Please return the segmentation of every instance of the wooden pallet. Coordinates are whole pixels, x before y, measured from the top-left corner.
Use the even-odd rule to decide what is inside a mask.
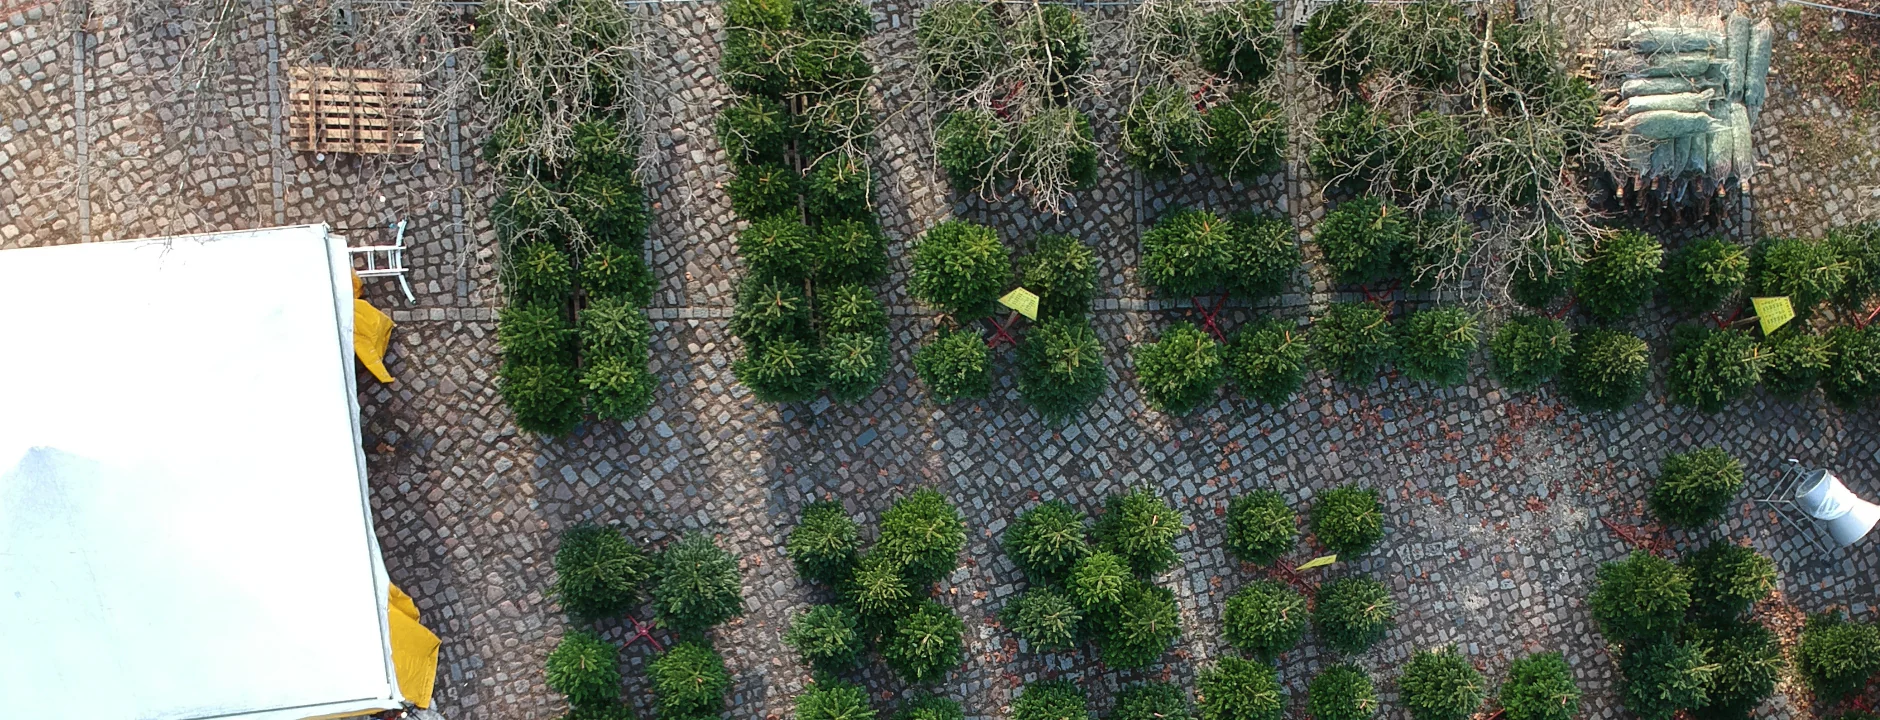
[[[313,66],[290,68],[290,108],[292,147],[299,151],[371,154],[414,154],[421,151],[423,142],[422,111],[424,104],[423,85],[416,81],[416,71]]]

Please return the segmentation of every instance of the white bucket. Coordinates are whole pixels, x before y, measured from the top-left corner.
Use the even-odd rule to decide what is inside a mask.
[[[1816,468],[1804,476],[1797,486],[1796,503],[1808,515],[1824,522],[1836,543],[1841,546],[1849,546],[1863,538],[1880,520],[1880,507],[1855,495],[1830,471]]]

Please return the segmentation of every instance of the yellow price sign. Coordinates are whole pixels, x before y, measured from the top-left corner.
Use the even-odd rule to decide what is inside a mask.
[[[1752,305],[1760,323],[1761,329],[1765,335],[1769,335],[1793,319],[1795,315],[1790,299],[1785,296],[1778,297],[1752,297]]]
[[[1337,561],[1337,554],[1318,557],[1300,565],[1295,568],[1296,571],[1302,571],[1331,565]]]
[[[1013,290],[999,299],[1000,303],[1032,320],[1036,321],[1039,305],[1039,296],[1024,288],[1020,287]]]

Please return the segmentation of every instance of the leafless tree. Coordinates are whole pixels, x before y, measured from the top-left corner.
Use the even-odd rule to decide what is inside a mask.
[[[1340,169],[1324,184],[1389,198],[1414,212],[1455,211],[1472,220],[1476,230],[1470,243],[1445,266],[1430,269],[1444,288],[1472,287],[1478,296],[1499,297],[1517,265],[1551,262],[1535,249],[1564,232],[1570,253],[1583,253],[1607,233],[1598,223],[1604,214],[1591,201],[1590,181],[1622,163],[1616,136],[1595,125],[1598,100],[1581,52],[1568,45],[1559,29],[1537,12],[1522,20],[1512,9],[1484,3],[1463,6],[1452,0],[1420,0],[1408,3],[1362,5],[1350,23],[1314,38],[1320,50],[1306,58],[1306,71],[1325,95],[1353,94],[1376,113],[1375,143],[1335,164]],[[1317,121],[1302,129],[1309,147],[1326,148],[1325,124]],[[1342,87],[1335,79],[1363,76],[1357,87]],[[1325,114],[1351,112],[1346,105],[1333,104]]]
[[[995,141],[999,155],[992,165],[1002,170],[971,190],[988,199],[999,197],[1009,187],[1029,197],[1034,206],[1051,213],[1061,212],[1072,193],[1093,174],[1101,152],[1080,109],[1098,91],[1090,72],[1091,24],[1083,13],[1061,4],[990,2],[986,0],[939,0],[918,17],[919,77],[940,106],[936,116],[958,111],[982,111],[996,116],[1006,131]]]

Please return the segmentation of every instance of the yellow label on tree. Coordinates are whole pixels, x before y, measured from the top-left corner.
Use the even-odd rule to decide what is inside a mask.
[[[1794,312],[1790,299],[1786,296],[1778,297],[1758,297],[1752,298],[1752,304],[1764,334],[1769,335],[1794,318]]]
[[[1331,565],[1337,561],[1337,555],[1333,554],[1316,558],[1309,561],[1296,567],[1295,570],[1300,571]]]
[[[1039,306],[1039,296],[1024,288],[1020,287],[1013,290],[999,299],[1000,303],[1016,311],[1030,319],[1036,320]]]

